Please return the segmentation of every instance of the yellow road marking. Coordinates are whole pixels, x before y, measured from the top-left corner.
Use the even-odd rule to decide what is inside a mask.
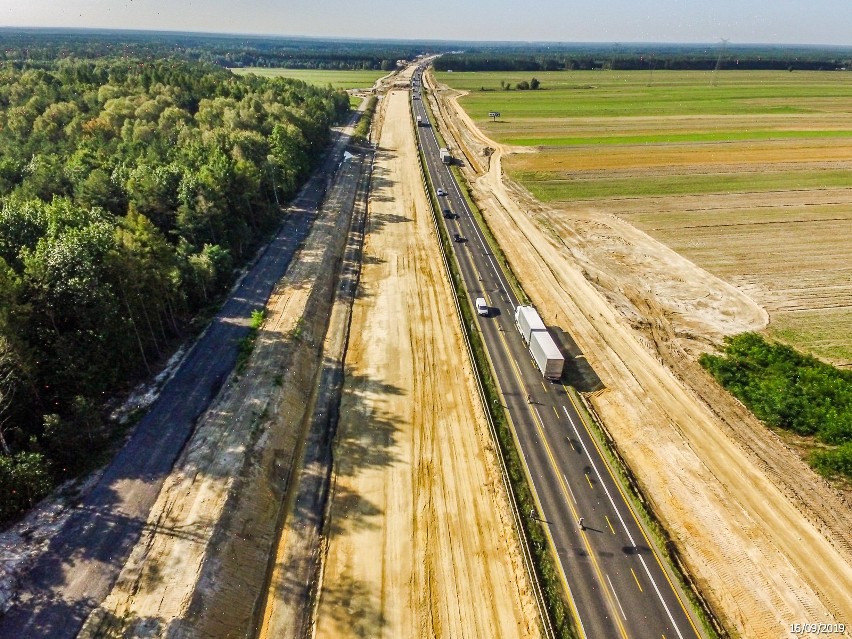
[[[594,487],[588,474],[589,473],[585,473],[585,478],[586,476],[587,481],[592,489],[594,489]]]
[[[556,563],[562,581],[566,590],[569,594],[568,599],[570,610],[584,639],[588,639],[585,629],[576,606],[571,589],[566,577],[562,563],[558,559]],[[512,364],[517,379],[522,388],[525,388],[521,380],[519,371],[510,352],[504,336],[502,332],[497,332],[500,338],[506,353],[509,355],[509,359]],[[554,557],[558,558],[558,553],[554,545],[549,529],[547,533],[548,542]],[[532,482],[531,476],[527,472],[530,482]],[[499,391],[503,394],[502,386]],[[534,486],[530,488],[535,492]],[[518,446],[521,445],[516,440]],[[521,452],[522,458],[524,454]],[[571,507],[569,502],[569,509]]]
[[[608,517],[608,516],[605,515],[605,518],[609,527],[610,528],[613,535],[615,535],[616,534],[611,522],[610,521]]]
[[[558,420],[559,419],[560,419],[559,413],[555,406],[552,406],[552,408]]]
[[[645,532],[644,528],[639,522],[638,518],[625,493],[620,482],[616,479],[610,466],[599,447],[597,440],[589,431],[588,425],[582,417],[579,409],[573,397],[566,387],[563,386],[573,406],[589,436],[593,444],[599,452],[599,456],[604,460],[604,465],[612,478],[614,483],[622,497],[624,503],[649,547],[663,574],[685,615],[696,636],[701,638],[701,636],[683,602],[678,591],[674,586],[655,549]]]
[[[633,575],[640,592],[643,592],[643,590],[636,574],[633,569],[634,568],[631,568],[631,572]]]
[[[574,519],[578,521],[578,513],[568,498],[569,494],[567,485],[562,475],[558,472],[558,468],[554,456],[545,436],[538,412],[534,409],[530,412],[536,423],[536,428],[540,436],[549,460],[553,469],[557,471],[560,488]],[[611,610],[615,610],[614,603],[611,592],[605,586],[602,572],[586,535],[581,529],[580,534],[587,552],[607,600]],[[625,639],[629,638],[621,621],[614,614],[613,619],[617,624],[620,634]]]
[[[543,381],[540,380],[542,386],[546,394],[548,391],[548,390],[546,386]]]

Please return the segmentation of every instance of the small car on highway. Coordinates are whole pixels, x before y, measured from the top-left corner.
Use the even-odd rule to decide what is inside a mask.
[[[446,190],[442,188],[439,187],[437,190],[437,195],[440,196],[446,196],[447,194]]]
[[[468,239],[461,235],[457,232],[453,233],[453,239],[455,242],[462,243],[468,241],[466,240]]]
[[[480,297],[475,299],[475,305],[477,313],[482,316],[488,316],[489,312],[489,308],[485,299],[485,298]]]

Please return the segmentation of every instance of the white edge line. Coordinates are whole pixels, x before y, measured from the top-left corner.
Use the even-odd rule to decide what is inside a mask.
[[[625,621],[627,621],[627,618],[613,585],[608,574],[606,574],[607,581],[609,582],[610,588],[613,593],[618,604],[620,610]]]
[[[592,457],[588,454],[588,458],[599,480],[629,539],[634,548],[637,548],[637,555],[644,568],[647,575],[653,586],[655,591],[667,614],[672,625],[677,633],[679,638],[683,639],[683,636],[651,573],[642,555],[638,553],[638,549],[608,489],[602,478]],[[563,409],[568,417],[575,432],[579,438],[579,433],[566,407],[563,404]]]

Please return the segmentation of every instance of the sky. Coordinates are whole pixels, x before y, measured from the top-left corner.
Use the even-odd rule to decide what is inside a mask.
[[[629,42],[714,43],[725,37],[733,43],[806,44],[852,45],[852,0],[582,0],[329,0],[0,0],[0,26],[109,28],[329,37],[462,40],[501,40],[579,42]]]

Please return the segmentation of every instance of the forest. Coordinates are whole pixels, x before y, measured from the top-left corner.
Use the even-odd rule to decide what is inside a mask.
[[[213,64],[172,59],[155,60],[129,57],[83,60],[73,57],[52,61],[0,63],[0,521],[15,515],[63,480],[91,467],[121,431],[106,415],[107,402],[156,369],[234,279],[234,272],[280,224],[282,214],[275,202],[293,196],[323,152],[331,126],[349,112],[348,95],[281,78],[239,77]]]
[[[149,59],[170,58],[207,62],[228,68],[243,67],[266,67],[344,70],[393,70],[398,59],[412,59],[425,51],[439,52],[448,50],[447,44],[418,42],[341,40],[289,37],[238,36],[218,34],[57,29],[0,29],[3,47],[0,51],[0,61],[33,63],[68,58],[111,58],[117,55]]]
[[[715,378],[724,387],[740,400],[760,419],[769,426],[789,430],[801,435],[814,438],[818,444],[811,456],[811,463],[818,470],[828,475],[837,474],[852,478],[852,371],[842,370],[781,344],[771,343],[754,333],[747,333],[726,339],[723,355],[702,354],[700,362]]]
[[[436,59],[434,66],[437,71],[547,71],[604,69],[617,70],[643,70],[654,69],[685,70],[714,70],[718,65],[720,69],[783,70],[836,70],[852,67],[852,48],[842,47],[742,45],[715,44],[711,45],[641,44],[576,44],[514,43],[484,44],[467,47],[464,52],[451,52]]]

